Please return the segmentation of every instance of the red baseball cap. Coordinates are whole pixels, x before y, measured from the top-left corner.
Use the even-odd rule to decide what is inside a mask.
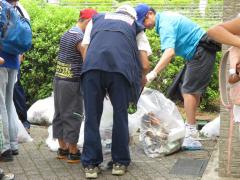
[[[97,11],[93,9],[89,8],[85,9],[84,9],[80,11],[80,13],[79,17],[82,19],[88,19],[92,18],[96,13],[97,15]]]

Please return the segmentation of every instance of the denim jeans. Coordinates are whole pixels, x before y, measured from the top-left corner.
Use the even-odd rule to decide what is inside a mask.
[[[0,70],[0,113],[2,114],[3,132],[4,139],[3,148],[2,152],[7,151],[5,150],[11,149],[13,150],[18,149],[17,135],[18,131],[17,124],[17,115],[15,107],[13,103],[13,93],[14,85],[16,81],[18,71],[16,69],[12,69],[1,67]]]

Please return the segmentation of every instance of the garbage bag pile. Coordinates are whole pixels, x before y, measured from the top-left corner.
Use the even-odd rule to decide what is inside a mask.
[[[133,137],[140,128],[140,132],[139,139],[143,149],[147,156],[152,157],[157,157],[170,154],[180,149],[182,144],[183,139],[185,135],[185,127],[184,122],[175,104],[170,100],[166,98],[163,94],[156,90],[145,88],[141,96],[137,105],[138,108],[136,113],[132,114],[129,114],[129,135],[131,140]],[[109,99],[104,100],[103,112],[100,125],[100,131],[103,154],[104,154],[104,159],[111,159],[112,132],[113,120],[113,110],[112,105]],[[53,139],[52,134],[52,130],[50,126],[49,131],[49,136],[46,142],[51,150],[56,151],[58,147],[58,143]],[[83,147],[84,135],[84,120],[80,130],[78,145],[81,149]],[[46,116],[53,115],[54,112],[50,112],[46,113],[38,114],[39,120],[38,122],[40,122],[40,117]],[[53,104],[53,97],[44,100],[49,104]],[[46,123],[46,120],[41,120],[42,122]],[[43,104],[38,104],[42,107],[44,107]],[[54,108],[51,108],[51,111],[54,111]],[[47,122],[51,124],[51,120]],[[34,114],[33,111],[30,113]],[[51,100],[52,102],[48,102]]]
[[[44,99],[41,99],[37,101],[31,106],[27,112],[28,119],[31,124],[45,125],[49,125],[52,124],[54,112],[54,102],[53,93],[51,96]]]

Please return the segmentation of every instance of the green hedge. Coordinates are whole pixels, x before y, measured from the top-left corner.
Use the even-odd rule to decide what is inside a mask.
[[[39,99],[49,96],[52,91],[52,82],[55,70],[56,59],[61,35],[69,28],[75,24],[79,14],[79,11],[74,8],[66,8],[59,6],[45,4],[40,0],[21,0],[21,2],[30,14],[33,34],[33,47],[30,51],[26,53],[26,58],[21,67],[22,71],[22,83],[26,92],[29,105]],[[149,86],[160,90],[165,93],[169,86],[177,73],[183,65],[185,63],[181,58],[177,57],[172,62],[165,71],[158,76],[156,81],[155,81]],[[208,106],[219,97],[217,75],[218,63],[216,63],[215,71],[210,85],[207,90],[202,103],[202,109],[210,107]],[[147,32],[153,52],[151,59],[151,64],[153,68],[158,61],[161,53],[160,48],[159,39],[153,30]],[[220,57],[219,55],[217,62],[219,62]]]
[[[52,90],[52,81],[55,70],[55,66],[58,49],[59,42],[61,36],[67,29],[75,24],[79,13],[76,9],[72,9],[42,4],[41,1],[27,0],[22,0],[21,2],[27,10],[30,15],[33,34],[33,46],[31,50],[26,53],[26,57],[21,67],[22,71],[22,76],[21,81],[27,94],[28,103],[31,104],[37,100],[45,97],[50,95]]]

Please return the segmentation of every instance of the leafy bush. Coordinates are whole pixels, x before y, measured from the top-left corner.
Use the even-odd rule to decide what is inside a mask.
[[[31,18],[31,23],[33,34],[33,46],[31,50],[25,54],[25,60],[21,66],[22,70],[22,76],[21,80],[27,95],[27,98],[30,104],[41,98],[49,96],[52,90],[52,81],[55,70],[55,66],[59,43],[60,38],[63,33],[70,27],[74,25],[78,17],[79,12],[75,9],[66,8],[44,4],[40,1],[28,0],[23,0],[22,3],[29,13]],[[40,7],[39,2],[41,5]]]

